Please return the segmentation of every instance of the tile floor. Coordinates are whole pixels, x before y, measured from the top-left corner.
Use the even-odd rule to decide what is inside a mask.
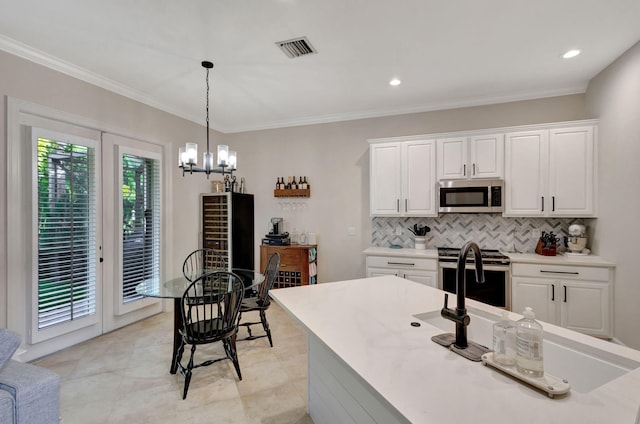
[[[231,361],[224,361],[194,370],[187,398],[182,400],[184,377],[179,373],[172,375],[168,372],[172,347],[173,313],[163,313],[38,360],[36,364],[57,372],[61,377],[60,407],[63,424],[162,423],[183,423],[314,424],[306,412],[307,402],[307,334],[277,304],[273,303],[267,314],[272,331],[274,347],[270,348],[267,338],[238,342],[239,359],[243,380],[238,381]],[[197,347],[196,361],[225,354],[220,342],[210,346]],[[240,329],[239,338],[246,334],[246,329]],[[247,318],[257,318],[257,314],[246,314]],[[258,325],[253,333],[262,329]]]

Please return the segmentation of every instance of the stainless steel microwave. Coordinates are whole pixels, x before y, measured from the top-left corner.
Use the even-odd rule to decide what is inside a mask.
[[[504,209],[504,180],[441,180],[439,184],[439,213],[501,213]]]

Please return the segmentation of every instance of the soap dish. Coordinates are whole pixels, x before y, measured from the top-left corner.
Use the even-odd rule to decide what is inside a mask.
[[[547,393],[550,398],[552,398],[557,395],[562,395],[568,393],[571,387],[567,380],[559,378],[545,372],[543,377],[534,377],[528,376],[517,371],[516,366],[505,365],[495,361],[493,352],[490,352],[483,355],[481,359],[484,365],[489,365],[514,377],[530,385]]]

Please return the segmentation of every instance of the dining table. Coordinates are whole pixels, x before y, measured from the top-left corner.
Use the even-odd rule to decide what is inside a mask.
[[[170,374],[175,374],[178,368],[177,357],[177,353],[182,342],[182,337],[179,330],[183,327],[182,306],[182,298],[185,291],[196,278],[189,280],[182,274],[163,281],[157,278],[145,280],[136,286],[136,292],[140,295],[147,297],[170,299],[174,299],[174,312],[173,349],[170,370]],[[200,275],[205,275],[219,271],[230,271],[238,275],[242,280],[245,287],[245,298],[249,294],[253,293],[257,287],[265,278],[264,274],[254,270],[238,268],[233,268],[229,269],[208,269],[202,270]]]

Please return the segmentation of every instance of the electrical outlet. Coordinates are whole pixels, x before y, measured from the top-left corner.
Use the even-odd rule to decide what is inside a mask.
[[[349,227],[348,226],[347,231],[348,236],[354,236],[356,235],[356,231],[355,227]]]
[[[397,226],[396,229],[395,233],[397,236],[401,236],[402,234],[402,228],[401,226]]]

